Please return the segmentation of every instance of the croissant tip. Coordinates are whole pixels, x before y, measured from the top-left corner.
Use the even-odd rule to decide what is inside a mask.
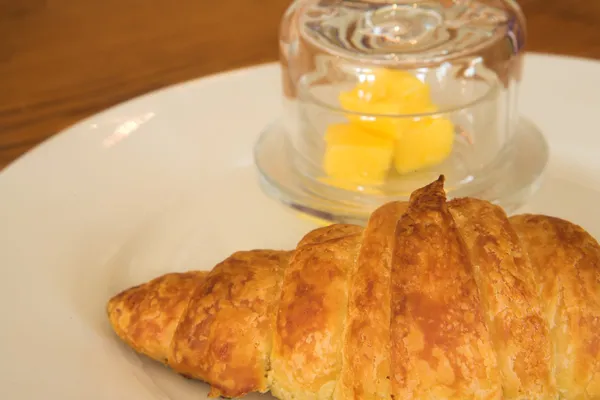
[[[432,187],[445,193],[445,175],[441,174],[436,181],[432,182],[432,184],[426,186]]]

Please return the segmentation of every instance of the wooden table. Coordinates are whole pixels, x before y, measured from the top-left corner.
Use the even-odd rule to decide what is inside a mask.
[[[224,70],[277,59],[277,31],[280,18],[290,0],[36,0],[0,0],[0,169],[32,147],[64,128],[85,117],[130,98],[164,86]],[[529,32],[529,50],[600,59],[600,0],[520,0],[528,20]]]

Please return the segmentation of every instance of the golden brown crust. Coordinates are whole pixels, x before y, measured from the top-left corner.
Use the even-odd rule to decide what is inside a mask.
[[[141,285],[126,290],[113,297],[108,303],[107,310],[110,323],[119,337],[135,350],[159,362],[166,363],[171,342],[176,328],[196,287],[202,282],[207,272],[187,272],[185,273],[172,273],[161,276]]]
[[[300,241],[297,245],[297,249],[308,245],[321,244],[345,237],[357,234],[362,232],[362,228],[358,226],[349,224],[333,224],[331,225],[315,229],[307,233]]]
[[[349,276],[354,265],[362,230],[359,226],[346,225],[325,227],[312,232],[303,239],[291,259],[285,274],[271,356],[271,371],[269,377],[273,394],[281,399],[330,399],[341,367],[341,359],[340,355],[347,304],[347,295]],[[324,241],[314,241],[315,237],[328,238]]]
[[[389,352],[390,348],[390,276],[395,227],[400,216],[406,211],[407,203],[393,202],[380,207],[372,214],[364,232],[349,295],[348,314],[346,321],[342,371],[338,381],[334,398],[338,400],[362,400],[389,399],[391,393]]]
[[[600,245],[592,237],[579,226],[557,218],[537,215],[521,215],[510,218],[512,225],[518,234],[527,251],[533,266],[545,315],[549,322],[555,351],[557,384],[562,397],[566,399],[600,399]]]
[[[474,267],[474,275],[480,291],[486,319],[492,338],[503,378],[504,399],[556,399],[557,395],[553,374],[551,345],[548,325],[541,312],[541,305],[537,293],[533,271],[527,255],[524,251],[519,240],[506,215],[502,209],[488,202],[474,199],[460,199],[449,202],[450,210],[470,253],[471,261]]]
[[[107,309],[110,322],[119,337],[137,351],[171,366],[176,372],[211,383],[211,396],[240,397],[250,392],[271,390],[275,396],[284,400],[524,399],[531,400],[555,399],[558,390],[563,398],[583,400],[600,399],[600,245],[580,227],[560,219],[526,214],[508,219],[501,209],[481,200],[465,199],[446,202],[442,179],[412,194],[409,204],[389,203],[374,211],[365,229],[354,225],[336,224],[309,232],[292,252],[260,250],[235,253],[210,271],[168,274],[118,294],[110,300]]]
[[[392,389],[393,399],[501,399],[501,384],[495,355],[482,312],[480,299],[467,251],[446,205],[442,179],[428,186],[412,194],[408,211],[398,223],[395,248],[392,263],[391,297]]]
[[[235,253],[213,269],[194,293],[186,311],[174,335],[169,363],[173,369],[187,376],[211,383],[213,396],[238,397],[254,391],[263,392],[268,390],[267,379],[274,315],[279,299],[283,274],[289,253],[281,251],[257,250]]]

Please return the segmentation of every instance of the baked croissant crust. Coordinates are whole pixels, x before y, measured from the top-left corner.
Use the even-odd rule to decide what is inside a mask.
[[[485,201],[469,198],[447,201],[442,178],[412,193],[409,203],[391,202],[374,211],[365,227],[338,223],[309,232],[292,251],[258,250],[236,252],[208,272],[170,273],[118,294],[108,302],[108,316],[115,333],[134,350],[163,363],[182,375],[210,383],[212,396],[240,397],[251,392],[268,392],[283,400],[399,399],[600,399],[600,245],[584,229],[570,222],[544,215],[519,215],[508,218],[501,208]]]

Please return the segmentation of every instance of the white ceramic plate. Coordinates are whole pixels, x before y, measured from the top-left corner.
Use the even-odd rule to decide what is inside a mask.
[[[207,392],[205,384],[189,381],[148,360],[135,355],[114,337],[105,317],[105,302],[117,291],[169,271],[209,268],[235,250],[254,248],[291,248],[304,232],[315,227],[261,192],[253,163],[252,147],[260,131],[279,114],[279,71],[276,65],[264,65],[183,84],[138,98],[79,123],[30,152],[0,173],[0,399],[93,400],[204,399]],[[600,239],[600,123],[600,63],[535,55],[528,57],[520,103],[522,113],[534,120],[547,135],[551,148],[551,160],[543,187],[525,208],[578,222]]]

